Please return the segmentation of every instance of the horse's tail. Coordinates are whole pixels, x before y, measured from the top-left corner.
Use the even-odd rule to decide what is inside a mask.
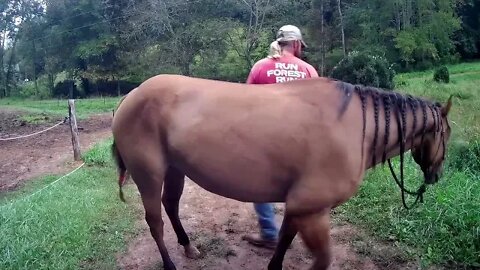
[[[112,154],[116,163],[119,176],[118,180],[119,190],[119,196],[122,201],[125,202],[125,200],[122,188],[126,181],[128,177],[128,175],[126,167],[120,154],[116,146],[115,141],[113,141],[112,146]]]
[[[112,155],[113,156],[116,163],[119,176],[118,180],[119,190],[119,196],[122,201],[125,202],[124,194],[122,188],[128,178],[128,173],[124,162],[116,146],[115,140],[114,139],[111,147]],[[118,104],[117,109],[121,104],[123,102],[127,95],[125,95],[125,96],[121,98]]]

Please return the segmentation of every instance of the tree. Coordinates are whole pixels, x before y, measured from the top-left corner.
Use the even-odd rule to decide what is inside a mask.
[[[340,22],[341,34],[342,42],[343,56],[346,57],[346,51],[345,34],[344,29],[343,18],[341,4],[341,0],[337,0],[338,11]]]
[[[456,49],[460,54],[464,58],[470,59],[475,58],[480,58],[480,2],[473,0],[464,0],[457,6],[456,11],[460,18],[462,22],[462,30],[455,33]]]
[[[17,45],[23,29],[22,25],[30,23],[33,19],[42,14],[43,9],[39,2],[34,0],[14,0],[10,1],[4,1],[3,5],[0,5],[0,9],[2,9],[2,30],[3,28],[2,37],[2,45],[0,51],[1,65],[2,69],[0,78],[2,79],[3,96],[9,96],[11,92],[11,86],[16,82],[13,79]],[[5,58],[6,54],[4,53],[8,51],[8,58]],[[5,64],[5,59],[7,60]]]

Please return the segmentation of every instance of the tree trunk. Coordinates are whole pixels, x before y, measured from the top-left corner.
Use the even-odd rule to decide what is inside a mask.
[[[2,91],[2,97],[7,97],[7,90],[5,86],[6,75],[4,63],[5,47],[7,36],[7,28],[6,25],[4,30],[3,28],[3,33],[1,46],[0,51],[0,80]]]
[[[321,25],[321,67],[320,71],[322,78],[325,74],[325,59],[326,55],[325,48],[325,31],[324,22],[325,24],[324,15],[324,1],[322,0],[320,0],[320,5]]]
[[[37,79],[36,62],[36,48],[35,39],[32,40],[33,56],[33,68],[34,78],[35,92],[35,96],[38,96],[39,94],[38,84]]]
[[[10,85],[10,80],[12,75],[12,71],[15,54],[16,45],[18,40],[17,35],[14,38],[14,40],[12,46],[12,50],[8,63],[7,70],[5,78],[5,90],[6,96],[10,96],[11,92]]]
[[[72,99],[74,98],[74,83],[75,83],[73,79],[71,81],[69,92],[69,98]]]
[[[121,94],[120,80],[117,80],[117,93],[120,98]]]
[[[98,84],[98,80],[95,80],[94,84],[95,86],[95,92],[98,97],[100,95],[99,90]]]
[[[401,8],[399,2],[395,2],[394,4],[395,14],[395,20],[396,28],[398,32],[401,31],[401,27],[402,23],[401,22]]]
[[[337,0],[338,11],[340,20],[341,34],[342,38],[342,42],[343,56],[346,57],[346,51],[345,36],[343,20],[343,17],[341,7],[341,0]]]
[[[407,14],[408,26],[411,27],[409,26],[413,25],[413,20],[412,22],[413,15],[412,4],[412,0],[407,0]]]
[[[51,95],[55,94],[54,93],[54,73],[53,75],[50,71],[48,74],[48,87]]]

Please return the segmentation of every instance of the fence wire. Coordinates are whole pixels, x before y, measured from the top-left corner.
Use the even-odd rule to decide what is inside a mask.
[[[77,171],[85,165],[85,163],[83,163],[75,169],[69,173],[61,177],[54,181],[37,191],[31,194],[30,195],[17,200],[15,200],[5,205],[1,206],[0,205],[0,209],[9,207],[20,201],[24,201],[28,200],[37,194],[38,194],[44,190],[52,186],[61,180],[66,178],[71,175]]]
[[[18,136],[17,137],[5,138],[0,138],[0,141],[9,141],[21,139],[37,135],[48,131],[58,126],[67,122],[68,118],[67,116],[65,119],[58,123],[53,126],[50,127],[45,129],[31,134]]]

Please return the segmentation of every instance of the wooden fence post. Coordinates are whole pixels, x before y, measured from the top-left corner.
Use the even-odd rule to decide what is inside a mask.
[[[70,126],[72,137],[72,142],[74,154],[74,160],[78,162],[81,158],[81,154],[79,140],[77,123],[76,119],[75,106],[75,102],[72,98],[68,100],[69,112]]]

